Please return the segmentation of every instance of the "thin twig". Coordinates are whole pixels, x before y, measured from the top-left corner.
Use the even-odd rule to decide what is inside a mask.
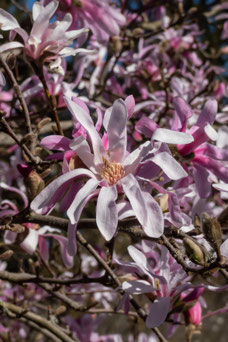
[[[13,73],[4,59],[0,54],[0,62],[9,78],[20,102],[22,109],[23,107],[23,111],[25,118],[25,122],[27,130],[28,133],[33,134],[30,117],[29,111],[23,95],[17,82],[15,77]]]

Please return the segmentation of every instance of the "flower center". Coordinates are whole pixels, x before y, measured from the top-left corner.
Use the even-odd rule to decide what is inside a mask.
[[[123,167],[120,163],[112,162],[108,161],[104,156],[103,158],[104,165],[103,167],[100,174],[103,179],[107,180],[107,181],[109,184],[110,185],[116,184],[119,180],[125,176],[125,172]]]

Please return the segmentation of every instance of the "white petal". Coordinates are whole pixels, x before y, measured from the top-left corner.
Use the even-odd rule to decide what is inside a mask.
[[[116,200],[118,195],[116,187],[116,185],[108,187],[102,187],[98,197],[96,209],[96,221],[99,229],[101,233],[107,241],[111,240],[115,233],[117,228],[118,220],[118,216],[116,204]]]
[[[122,99],[119,99],[114,102],[112,109],[107,127],[107,130],[109,145],[110,160],[114,162],[121,162],[126,153],[127,135],[126,127],[127,119],[127,111],[125,103]]]
[[[19,24],[18,22],[11,14],[6,11],[2,9],[0,9],[0,24],[1,30],[5,31],[10,30],[12,30],[21,26]]]
[[[33,229],[29,229],[29,232],[27,236],[24,240],[20,245],[24,250],[30,254],[33,254],[35,252],[38,242],[39,233],[38,231]]]
[[[218,133],[216,131],[210,124],[206,124],[206,127],[205,125],[204,130],[207,135],[212,141],[216,141],[218,137]]]
[[[218,183],[216,184],[212,184],[212,185],[216,190],[228,192],[228,184],[222,183]]]
[[[179,132],[163,128],[157,128],[153,134],[152,136],[152,140],[156,140],[164,143],[175,144],[188,144],[194,141],[194,139],[191,134],[182,132]]]
[[[85,110],[76,103],[66,97],[64,97],[64,98],[69,110],[76,119],[87,131],[90,137],[95,157],[96,157],[96,165],[100,164],[104,165],[103,164],[102,156],[106,154],[103,143],[99,134],[96,130],[92,119]]]
[[[131,257],[135,262],[137,265],[147,269],[147,259],[145,255],[139,250],[133,246],[129,246],[128,248],[128,252]]]
[[[79,219],[81,215],[81,213],[88,200],[89,195],[96,189],[99,183],[100,182],[94,179],[91,179],[87,181],[87,182],[78,192],[75,197],[75,198],[67,211],[67,215],[69,218],[72,225],[77,224]]]
[[[150,307],[150,311],[146,320],[146,326],[149,328],[153,328],[157,327],[163,323],[166,318],[169,311],[170,301],[170,299],[165,297],[160,297],[153,302]]]
[[[166,152],[161,152],[154,156],[151,160],[152,161],[161,168],[164,172],[170,179],[177,180],[188,176],[188,175],[181,165],[169,154]]]

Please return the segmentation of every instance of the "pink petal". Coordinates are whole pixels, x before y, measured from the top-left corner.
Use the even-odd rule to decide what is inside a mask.
[[[107,126],[107,131],[109,143],[109,146],[110,160],[114,162],[121,162],[126,152],[127,134],[126,128],[127,116],[127,111],[126,106],[123,100],[119,99],[114,102],[112,109]]]
[[[146,320],[146,326],[149,328],[154,328],[159,326],[163,323],[166,318],[169,311],[170,303],[170,299],[165,297],[161,297],[157,299],[150,305],[150,311]]]
[[[65,151],[70,149],[69,146],[71,141],[72,140],[63,136],[55,135],[49,135],[41,140],[41,145],[49,149],[59,150],[61,151]]]
[[[151,159],[152,162],[159,166],[170,179],[177,180],[188,176],[188,175],[184,169],[182,167],[171,155],[166,152],[162,152],[157,154],[152,158]]]
[[[152,140],[156,140],[164,143],[175,144],[180,144],[180,145],[184,144],[188,144],[194,141],[194,139],[192,135],[188,133],[180,132],[175,131],[163,128],[157,128],[153,134],[152,136]]]
[[[206,125],[207,123],[212,124],[213,124],[216,116],[218,107],[217,102],[216,100],[208,100],[205,105],[201,113],[200,114],[196,123],[197,126],[202,127]]]
[[[71,181],[73,181],[75,178],[80,177],[87,176],[85,177],[95,178],[93,173],[88,170],[84,169],[76,169],[74,170],[64,174],[56,179],[47,186],[44,190],[40,192],[36,198],[32,201],[31,205],[31,209],[39,213],[45,212],[46,213],[52,208],[53,208],[57,201],[61,198]]]
[[[131,173],[120,180],[124,191],[130,202],[134,212],[137,218],[148,236],[154,237],[156,238],[161,236],[163,232],[164,228],[163,216],[160,208],[156,201],[152,197],[149,193],[142,192],[138,183],[135,177]]]
[[[96,211],[96,221],[99,229],[104,238],[108,241],[111,240],[115,233],[117,228],[118,220],[118,216],[116,202],[115,202],[118,196],[116,185],[112,186],[106,187],[101,188],[98,198],[97,202]]]
[[[128,119],[131,119],[129,118],[133,115],[135,106],[135,101],[133,96],[132,95],[128,96],[125,100],[125,103],[127,110],[128,115]]]
[[[71,100],[66,97],[64,97],[64,99],[68,107],[72,114],[77,120],[87,131],[90,137],[93,148],[94,154],[96,157],[96,164],[103,164],[102,156],[106,154],[102,141],[99,135],[94,126],[92,118],[88,115],[88,113],[84,110],[77,104]]]
[[[67,215],[69,218],[72,225],[77,224],[79,219],[81,215],[81,213],[88,200],[89,195],[96,189],[99,183],[100,182],[95,179],[89,179],[85,185],[79,190],[70,206],[67,211]]]

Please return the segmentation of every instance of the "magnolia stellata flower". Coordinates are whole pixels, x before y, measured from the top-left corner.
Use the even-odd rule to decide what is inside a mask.
[[[70,220],[69,229],[69,251],[71,254],[75,252],[75,230],[82,211],[84,207],[91,197],[97,196],[96,219],[98,227],[100,231],[106,240],[110,240],[116,232],[118,220],[118,213],[116,201],[118,197],[118,193],[125,193],[137,218],[148,236],[159,237],[163,231],[163,217],[160,207],[150,194],[142,191],[138,182],[135,177],[135,173],[141,161],[152,148],[151,142],[146,142],[130,154],[126,152],[127,138],[127,131],[126,127],[128,112],[124,100],[116,100],[112,108],[107,111],[104,120],[104,125],[107,133],[108,143],[108,149],[106,150],[102,139],[94,126],[92,119],[89,114],[81,107],[70,99],[65,98],[66,103],[73,116],[75,116],[78,122],[84,127],[88,134],[92,148],[86,140],[84,136],[80,136],[69,145],[75,151],[86,167],[73,170],[62,175],[46,187],[34,200],[31,205],[32,209],[43,214],[48,213],[53,207],[65,188],[76,178],[88,177],[89,179],[79,191],[75,195],[67,211],[67,214]]]
[[[0,47],[0,52],[7,50],[18,48],[23,48],[28,56],[35,61],[51,61],[50,66],[49,64],[50,69],[59,69],[61,62],[60,57],[75,55],[80,52],[89,51],[84,49],[75,49],[69,46],[74,42],[72,41],[88,31],[87,27],[79,30],[75,30],[67,31],[71,25],[72,21],[72,16],[68,12],[60,22],[57,21],[52,23],[49,22],[58,7],[59,3],[57,0],[52,0],[48,5],[44,7],[39,2],[35,2],[32,9],[33,23],[32,29],[29,36],[24,29],[22,29],[16,19],[9,13],[2,9],[0,9],[0,26],[3,31],[9,31],[12,39],[16,33],[22,37],[24,44],[16,41],[4,44]]]
[[[119,34],[120,30],[120,26],[124,25],[126,21],[125,16],[116,8],[110,5],[110,3],[106,0],[92,0],[94,1],[86,0],[61,0],[59,8],[56,14],[59,18],[63,17],[65,13],[71,13],[73,18],[73,22],[71,28],[80,28],[86,26],[90,28],[98,41],[107,41],[110,36],[115,36]],[[46,4],[50,1],[47,0],[43,0],[42,3]]]

